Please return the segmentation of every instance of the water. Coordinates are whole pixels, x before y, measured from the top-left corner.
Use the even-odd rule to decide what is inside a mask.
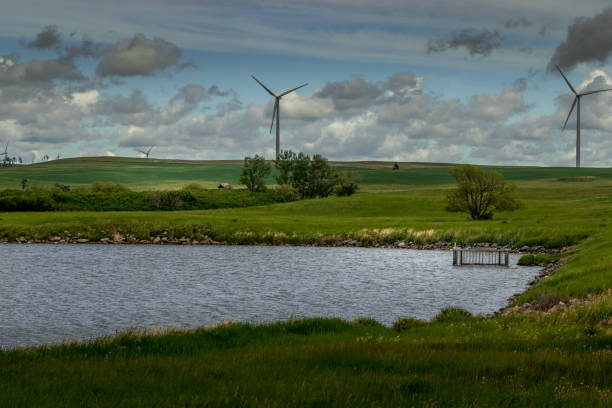
[[[135,328],[179,327],[190,328],[222,322],[226,320],[256,322],[283,320],[294,317],[333,316],[350,320],[356,317],[371,317],[389,326],[400,316],[430,319],[445,306],[459,306],[473,313],[491,313],[504,306],[511,295],[526,288],[527,284],[538,272],[537,268],[516,266],[518,255],[510,255],[511,267],[452,267],[452,252],[364,248],[274,247],[258,246],[198,246],[34,245],[0,244],[0,259],[4,260],[0,273],[0,347],[9,348],[86,339]]]

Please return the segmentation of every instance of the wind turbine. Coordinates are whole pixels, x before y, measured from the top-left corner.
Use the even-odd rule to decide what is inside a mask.
[[[308,85],[308,83],[302,85],[289,90],[283,92],[277,95],[274,93],[255,77],[251,75],[254,80],[266,90],[269,94],[275,98],[274,108],[273,112],[271,125],[270,130],[271,134],[275,119],[276,119],[276,158],[278,159],[280,152],[280,123],[279,125],[280,117],[280,99],[284,96],[290,93]]]
[[[575,96],[569,112],[565,122],[563,126],[562,130],[564,130],[566,126],[570,116],[574,108],[577,104],[577,117],[576,140],[576,167],[579,168],[580,166],[580,98],[583,96],[603,92],[612,90],[612,88],[610,88],[580,93],[578,94],[567,78],[560,69],[558,65],[556,67]]]
[[[135,149],[139,152],[143,154],[144,154],[147,159],[149,158],[149,154],[152,149],[155,146],[151,146],[148,150],[144,151],[145,150]]]
[[[6,142],[4,152],[1,152],[0,154],[4,155],[3,165],[5,166],[10,165],[10,160],[8,154],[8,148],[9,142]]]

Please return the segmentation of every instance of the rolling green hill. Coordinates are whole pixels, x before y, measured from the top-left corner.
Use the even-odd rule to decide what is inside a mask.
[[[92,157],[63,159],[29,165],[20,165],[8,168],[0,168],[0,188],[20,189],[22,179],[28,179],[29,185],[51,186],[57,183],[71,186],[88,185],[97,181],[104,182],[121,183],[134,190],[167,190],[178,189],[194,181],[207,188],[214,188],[220,183],[239,184],[239,177],[243,161],[187,161],[110,157]],[[454,181],[450,176],[451,164],[417,163],[400,163],[400,170],[393,171],[391,162],[333,162],[337,169],[366,189],[387,189],[400,186],[420,186],[449,184]],[[612,179],[612,169],[592,168],[514,167],[486,167],[501,172],[506,179],[516,181],[547,179],[555,179],[590,176],[605,179]],[[268,180],[268,184],[275,184],[272,175]]]

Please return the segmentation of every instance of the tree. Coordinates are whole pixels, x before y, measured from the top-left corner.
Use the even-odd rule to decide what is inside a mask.
[[[309,197],[326,197],[331,194],[335,186],[339,181],[339,177],[335,169],[329,165],[327,159],[317,154],[313,156],[309,169],[308,175],[309,181]]]
[[[491,219],[494,210],[501,211],[513,211],[521,207],[521,203],[515,198],[514,193],[516,186],[512,183],[504,181],[502,175],[494,171],[486,173],[481,168],[470,165],[455,166],[450,173],[456,179],[458,184],[457,188],[447,193],[447,203],[446,210],[453,212],[465,212],[469,214],[473,220]]]
[[[279,185],[287,184],[296,189],[302,198],[327,197],[333,192],[335,186],[340,182],[340,178],[334,167],[329,164],[326,158],[317,154],[312,157],[306,154],[301,152],[297,154],[289,150],[281,152],[275,162],[275,166],[279,173],[274,177]]]
[[[396,161],[393,165],[392,170],[399,170],[400,168],[398,163]]]
[[[248,156],[245,157],[242,171],[240,177],[240,183],[246,185],[249,190],[253,192],[258,191],[266,191],[265,178],[270,174],[271,168],[270,164],[266,163],[264,157],[256,155],[252,158]]]
[[[281,150],[281,151],[275,161],[275,166],[278,171],[278,175],[275,175],[274,177],[278,185],[289,185],[291,181],[291,176],[292,172],[293,164],[296,158],[296,154],[290,150]]]

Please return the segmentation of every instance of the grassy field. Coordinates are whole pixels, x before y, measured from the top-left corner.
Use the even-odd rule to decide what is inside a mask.
[[[192,182],[198,183],[207,188],[213,188],[225,182],[239,186],[239,177],[243,161],[187,161],[108,157],[62,159],[29,165],[21,165],[0,169],[0,189],[20,189],[22,180],[27,178],[30,185],[51,186],[57,183],[77,187],[99,182],[121,183],[134,190],[152,190],[179,189]],[[400,170],[392,171],[393,163],[377,162],[341,162],[333,163],[338,170],[347,174],[366,190],[377,189],[404,189],[408,186],[428,186],[453,183],[449,170],[453,165],[440,164],[400,163]],[[612,180],[612,169],[584,168],[579,169],[571,168],[494,167],[486,167],[501,172],[507,180],[518,181],[583,177],[594,177],[602,179]],[[268,184],[275,184],[272,175],[268,179]]]
[[[424,243],[441,241],[509,243],[555,247],[576,244],[564,266],[526,292],[515,303],[539,305],[552,298],[570,304],[575,299],[590,299],[585,306],[578,305],[550,311],[481,318],[450,311],[429,322],[406,321],[395,330],[366,319],[350,323],[334,319],[309,319],[261,325],[227,324],[212,328],[162,333],[128,333],[85,343],[0,352],[0,406],[472,406],[612,406],[612,200],[612,170],[603,169],[500,168],[505,177],[516,181],[524,209],[511,213],[498,213],[489,221],[471,221],[466,214],[444,212],[444,194],[450,186],[449,167],[400,164],[400,171],[391,171],[391,163],[341,163],[337,166],[355,175],[361,192],[351,197],[334,197],[249,208],[180,212],[148,212],[0,213],[0,236],[44,238],[53,234],[86,236],[93,241],[117,232],[146,239],[158,236],[209,237],[230,243],[329,244],[341,239],[355,239],[366,245],[394,242],[401,239]],[[233,163],[192,164],[180,163],[176,166],[214,167],[224,175],[241,166]],[[164,162],[159,179],[171,186],[169,173],[187,177]],[[142,180],[105,179],[139,188],[152,182],[142,175]],[[48,177],[48,183],[68,181]],[[96,181],[81,175],[82,183]]]

